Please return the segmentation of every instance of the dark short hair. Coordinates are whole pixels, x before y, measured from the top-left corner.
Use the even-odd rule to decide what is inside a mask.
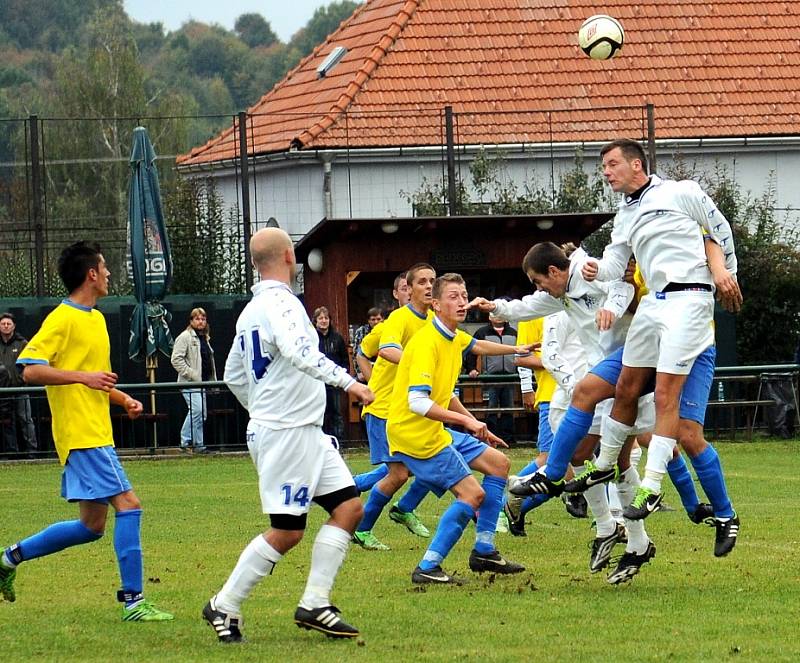
[[[72,293],[84,283],[90,269],[96,269],[100,262],[101,250],[99,244],[92,242],[80,241],[66,247],[60,254],[57,265],[59,275],[68,293]]]
[[[432,292],[432,299],[439,299],[446,285],[453,283],[460,285],[465,285],[465,281],[461,275],[457,273],[445,273],[434,281]]]
[[[330,319],[330,314],[328,308],[324,306],[320,306],[315,309],[313,313],[313,322],[315,323],[320,315],[324,315]]]
[[[399,286],[401,280],[406,281],[407,281],[407,274],[409,274],[405,271],[397,275],[394,280],[393,285],[393,290],[398,290]]]
[[[619,148],[624,158],[629,162],[635,159],[639,159],[642,165],[642,169],[648,173],[647,163],[647,159],[643,148],[640,143],[632,139],[622,138],[610,142],[603,146],[600,153],[601,158],[610,151],[614,149]]]
[[[16,320],[14,315],[10,312],[5,311],[7,312],[4,312],[0,313],[0,320],[6,319],[7,318],[11,320],[12,322],[16,323]]]
[[[539,274],[547,274],[549,266],[554,266],[561,270],[565,270],[569,268],[569,259],[562,248],[551,242],[540,242],[531,247],[523,259],[522,268],[526,275],[532,271]]]
[[[367,310],[367,318],[373,317],[376,316],[383,316],[383,314],[381,309],[377,307],[373,307]]]
[[[406,279],[409,286],[411,286],[413,283],[417,273],[418,272],[425,269],[433,271],[435,276],[436,272],[435,270],[431,265],[427,263],[419,262],[411,266],[407,272]]]

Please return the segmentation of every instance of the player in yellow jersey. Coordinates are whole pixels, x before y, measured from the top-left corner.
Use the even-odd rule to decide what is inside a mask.
[[[470,414],[453,392],[465,352],[487,355],[497,355],[524,352],[527,348],[476,340],[457,328],[466,316],[468,298],[463,278],[457,274],[446,274],[436,280],[432,294],[435,317],[413,337],[405,349],[397,371],[387,425],[387,435],[393,458],[401,460],[419,481],[424,481],[439,497],[449,489],[457,498],[443,515],[428,550],[412,575],[412,582],[420,584],[452,583],[454,579],[441,568],[441,564],[477,511],[476,542],[469,560],[470,569],[478,572],[519,573],[524,567],[503,558],[494,546],[494,535],[510,464],[506,456],[492,447],[507,445],[488,430],[487,425]],[[481,486],[472,475],[471,468],[481,472],[486,476]],[[445,426],[462,426],[467,432],[462,434]]]
[[[382,324],[377,350],[377,357],[368,385],[376,399],[363,410],[370,447],[370,460],[373,465],[387,464],[389,473],[372,486],[364,507],[364,517],[354,535],[354,541],[366,549],[373,550],[389,550],[388,546],[379,541],[372,531],[379,516],[395,494],[408,480],[409,474],[404,465],[391,457],[386,436],[386,421],[397,368],[405,347],[414,334],[433,316],[430,310],[432,289],[436,274],[434,268],[425,263],[417,263],[407,271],[407,282],[410,292],[410,300],[408,304],[393,311]],[[390,510],[389,514],[391,519],[404,525],[415,534],[424,538],[429,537],[429,532],[416,515],[415,510],[430,490],[425,484],[415,480],[407,492]]]
[[[101,538],[105,529],[109,503],[116,510],[114,543],[122,584],[116,598],[123,603],[122,618],[126,621],[164,621],[173,619],[172,615],[158,609],[143,597],[143,568],[140,536],[141,504],[120,464],[114,449],[108,403],[123,406],[132,420],[142,413],[142,403],[115,388],[117,377],[111,370],[109,339],[104,316],[94,307],[98,299],[108,294],[109,273],[98,245],[79,242],[64,249],[58,261],[58,270],[69,295],[49,316],[17,359],[26,383],[45,385],[52,418],[53,436],[60,462],[64,465],[61,494],[67,501],[79,503],[79,519],[59,522],[6,548],[0,556],[0,593],[8,601],[16,600],[13,584],[17,566],[21,563]]]

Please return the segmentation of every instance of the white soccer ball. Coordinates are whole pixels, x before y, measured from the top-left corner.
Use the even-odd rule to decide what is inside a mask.
[[[623,46],[624,38],[624,31],[620,22],[611,16],[601,14],[592,16],[583,23],[578,32],[579,47],[591,58],[597,60],[605,60],[614,57]]]

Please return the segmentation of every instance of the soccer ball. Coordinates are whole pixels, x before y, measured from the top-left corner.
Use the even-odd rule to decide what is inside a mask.
[[[614,57],[623,46],[624,38],[623,27],[619,21],[610,16],[601,14],[592,16],[583,23],[578,32],[578,38],[581,49],[591,58],[597,60],[605,60]]]

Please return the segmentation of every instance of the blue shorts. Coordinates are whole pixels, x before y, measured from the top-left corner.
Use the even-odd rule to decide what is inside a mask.
[[[367,413],[365,417],[365,421],[370,452],[370,460],[371,464],[376,465],[387,462],[400,462],[390,454],[388,440],[386,432],[387,420],[375,416]]]
[[[703,425],[705,413],[715,369],[716,347],[711,345],[695,359],[693,366],[685,381],[681,395],[679,417],[683,419],[694,421]],[[622,358],[623,348],[619,348],[589,371],[610,384],[616,385],[622,368]],[[654,379],[646,387],[642,395],[654,391],[655,385]]]
[[[445,426],[445,430],[450,434],[453,441],[453,445],[458,452],[464,459],[468,465],[488,449],[489,445],[479,440],[473,436],[467,433],[455,431]]]
[[[69,502],[85,500],[108,503],[110,497],[132,490],[132,487],[120,463],[113,446],[108,446],[86,449],[78,449],[70,451],[62,476],[61,496]]]
[[[537,444],[537,449],[539,453],[549,453],[553,442],[553,433],[549,421],[549,416],[550,402],[543,402],[539,404],[539,418]]]
[[[402,462],[417,479],[422,481],[437,497],[441,497],[449,489],[467,476],[471,475],[471,471],[466,461],[452,443],[430,458],[422,459],[415,458],[399,452],[394,454],[393,460]]]

